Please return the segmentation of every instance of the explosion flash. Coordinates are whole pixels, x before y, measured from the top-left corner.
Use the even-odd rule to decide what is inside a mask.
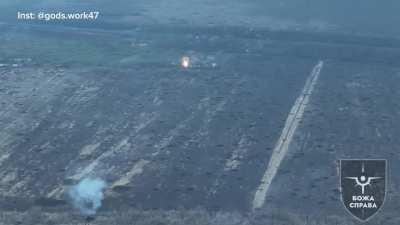
[[[181,58],[181,64],[182,68],[188,68],[190,65],[190,58],[187,56],[185,56]]]

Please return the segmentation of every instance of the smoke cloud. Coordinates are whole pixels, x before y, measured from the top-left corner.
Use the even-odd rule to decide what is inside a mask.
[[[75,185],[69,190],[69,195],[72,201],[73,206],[78,209],[83,215],[88,216],[95,215],[97,211],[101,206],[101,203],[104,197],[103,192],[107,184],[102,180],[97,178],[85,178]]]

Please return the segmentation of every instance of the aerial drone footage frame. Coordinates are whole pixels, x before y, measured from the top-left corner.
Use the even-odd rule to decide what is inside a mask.
[[[0,3],[0,225],[58,224],[129,225],[159,224],[206,225],[336,225],[375,224],[398,225],[399,194],[398,153],[400,77],[400,31],[397,27],[399,3],[392,1],[384,3],[353,1],[257,1],[223,0],[216,2],[202,0],[118,1],[39,0],[17,1],[5,0]],[[370,20],[360,20],[368,15]]]

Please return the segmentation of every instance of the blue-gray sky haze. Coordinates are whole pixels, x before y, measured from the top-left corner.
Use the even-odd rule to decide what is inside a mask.
[[[295,30],[302,29],[308,30],[329,31],[372,35],[395,36],[400,36],[400,28],[397,23],[400,19],[400,2],[393,0],[382,1],[372,0],[337,1],[321,0],[270,0],[266,1],[258,0],[253,1],[235,0],[231,1],[223,0],[218,1],[200,0],[179,1],[175,0],[160,0],[156,1],[140,0],[129,1],[125,0],[93,0],[89,1],[65,0],[35,0],[21,1],[8,0],[0,2],[0,21],[22,23],[16,20],[16,11],[58,11],[62,10],[79,11],[98,10],[101,14],[99,24],[131,25],[162,24],[232,26],[240,26]]]

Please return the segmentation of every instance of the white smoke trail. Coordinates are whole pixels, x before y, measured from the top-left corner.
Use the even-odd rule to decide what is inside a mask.
[[[101,203],[104,197],[103,192],[107,184],[102,180],[97,178],[91,179],[93,178],[85,178],[75,185],[69,190],[69,197],[71,198],[73,206],[78,209],[79,209],[82,214],[88,216],[96,214],[97,210],[101,207]]]

